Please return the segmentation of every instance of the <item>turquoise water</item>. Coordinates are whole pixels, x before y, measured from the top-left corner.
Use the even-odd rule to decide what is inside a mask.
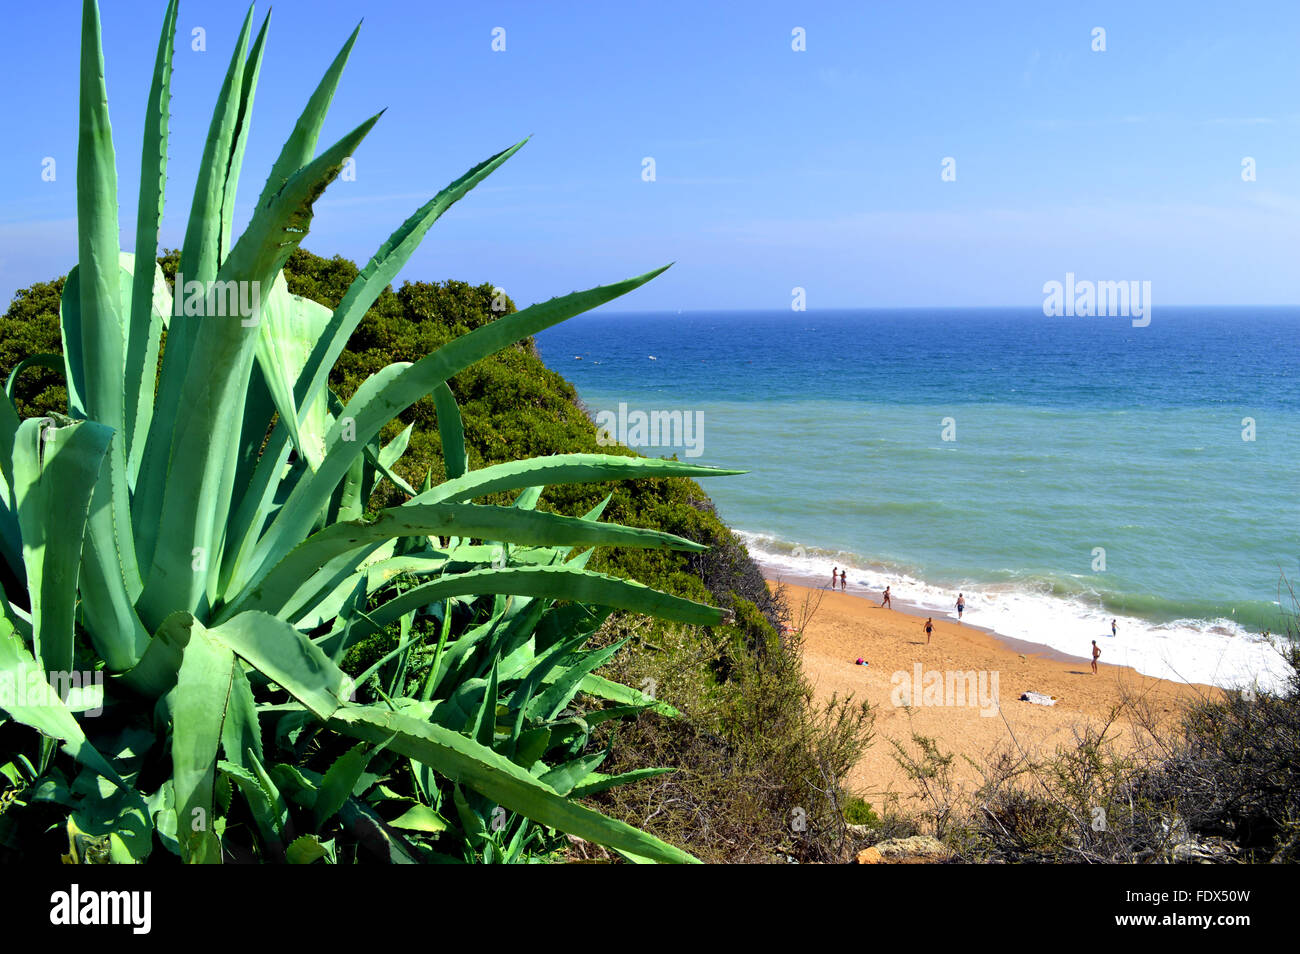
[[[1165,309],[1144,329],[1123,318],[1047,318],[1035,309],[581,316],[538,337],[546,363],[573,381],[594,417],[602,410],[683,411],[701,426],[698,435],[631,433],[640,451],[751,471],[705,484],[725,521],[746,533],[758,557],[797,576],[824,578],[833,564],[850,567],[850,584],[870,590],[891,582],[895,592],[940,609],[966,591],[968,620],[1077,654],[1120,617],[1128,655],[1157,653],[1148,670],[1187,672],[1221,683],[1264,665],[1249,635],[1284,630],[1283,609],[1292,607],[1281,578],[1300,578],[1300,487],[1292,467],[1300,429],[1300,309]]]

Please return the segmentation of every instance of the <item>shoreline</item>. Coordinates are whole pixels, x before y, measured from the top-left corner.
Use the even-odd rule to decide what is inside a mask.
[[[818,703],[851,695],[873,707],[875,739],[848,775],[848,787],[878,808],[889,801],[912,802],[915,788],[895,759],[895,742],[915,751],[910,740],[914,734],[934,739],[941,750],[954,756],[951,768],[954,785],[968,793],[979,785],[982,775],[967,759],[983,767],[1000,751],[1013,751],[1018,757],[1051,755],[1059,746],[1074,747],[1079,732],[1111,724],[1110,734],[1120,746],[1135,752],[1150,741],[1149,729],[1130,710],[1138,700],[1158,728],[1172,727],[1188,702],[1203,698],[1222,698],[1222,690],[1209,685],[1171,681],[1141,674],[1103,647],[1097,675],[1091,673],[1089,659],[1070,656],[1039,645],[1010,640],[984,628],[936,617],[931,642],[927,646],[922,624],[928,613],[915,615],[913,606],[885,609],[860,588],[857,593],[804,585],[764,572],[769,588],[783,587],[789,603],[792,627],[802,627],[803,669]],[[936,673],[950,684],[969,675],[972,695],[967,699],[922,694],[921,680]],[[1038,692],[1055,700],[1049,707],[1020,700],[1024,692]]]
[[[838,566],[849,571],[847,594],[877,605],[886,583],[894,587],[893,605],[901,612],[956,624],[955,599],[960,588],[966,593],[965,629],[979,629],[1017,652],[1060,660],[1089,661],[1093,639],[1108,659],[1118,661],[1148,677],[1174,682],[1278,692],[1287,682],[1286,635],[1280,630],[1270,637],[1249,633],[1232,622],[1185,619],[1162,623],[1123,612],[1106,611],[1049,594],[971,584],[963,588],[940,586],[904,573],[896,574],[873,564],[865,566],[839,561]],[[793,585],[826,591],[832,559],[821,554],[811,558],[798,551],[785,555],[760,549],[752,535],[740,534],[766,580],[781,579]],[[1111,635],[1111,618],[1119,619],[1118,637]]]
[[[1073,655],[1045,644],[1008,636],[989,627],[966,621],[956,622],[947,615],[936,616],[937,611],[932,611],[915,602],[896,598],[891,594],[891,610],[923,620],[929,617],[934,619],[936,626],[941,621],[961,628],[982,633],[999,642],[1009,650],[1018,654],[1032,655],[1061,662],[1090,663],[1090,657],[1085,655]],[[819,585],[802,574],[793,574],[797,579],[789,581],[773,567],[759,563],[766,581],[813,591],[833,592],[863,600],[879,609],[883,608],[880,602],[881,593],[851,584],[847,590],[833,589],[826,582]]]

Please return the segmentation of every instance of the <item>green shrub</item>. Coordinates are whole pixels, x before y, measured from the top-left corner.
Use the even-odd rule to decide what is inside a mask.
[[[843,810],[844,818],[847,823],[872,828],[878,827],[881,823],[881,818],[867,801],[859,796],[850,795],[845,798]]]

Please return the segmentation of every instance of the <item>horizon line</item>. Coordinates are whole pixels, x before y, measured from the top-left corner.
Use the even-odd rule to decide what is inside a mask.
[[[582,314],[628,315],[713,313],[750,312],[787,313],[794,315],[824,314],[835,312],[862,311],[945,310],[962,311],[1020,309],[1033,309],[1041,311],[1043,305],[1037,304],[962,305],[877,305],[841,306],[793,311],[781,308],[735,307],[656,308],[612,310],[602,306],[590,310]],[[1162,309],[1220,308],[1243,309],[1273,309],[1300,308],[1300,302],[1291,303],[1241,304],[1220,303],[1170,304],[1158,306]],[[1084,316],[1067,316],[1073,318],[1103,318],[1124,316],[1088,315]],[[1068,317],[1064,316],[1044,316],[1049,317]]]

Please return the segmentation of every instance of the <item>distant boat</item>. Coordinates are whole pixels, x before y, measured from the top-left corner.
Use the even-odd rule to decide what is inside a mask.
[[[573,360],[583,360],[582,356],[575,355]]]
[[[655,356],[651,355],[647,357],[650,359],[648,360],[657,360],[657,358]]]

